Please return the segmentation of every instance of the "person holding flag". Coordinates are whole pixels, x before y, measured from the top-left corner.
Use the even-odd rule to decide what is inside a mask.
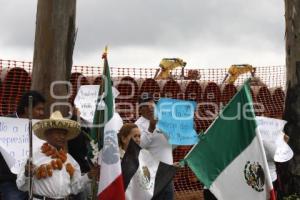
[[[97,178],[99,172],[97,167],[92,167],[89,172],[82,176],[79,165],[72,156],[65,151],[65,145],[67,141],[76,137],[80,131],[80,127],[79,123],[68,119],[64,119],[60,111],[56,111],[51,114],[50,119],[41,120],[33,125],[33,132],[39,139],[47,141],[37,151],[33,153],[33,160],[29,167],[28,161],[25,161],[21,170],[18,175],[16,183],[19,189],[23,191],[28,191],[29,187],[29,171],[33,171],[33,199],[53,199],[60,200],[67,199],[70,194],[76,194],[82,191],[91,180],[92,176]]]
[[[205,134],[201,136],[200,142],[192,148],[185,158],[183,162],[187,163],[198,178],[214,195],[219,200],[236,200],[240,199],[247,200],[266,200],[268,199],[275,200],[275,195],[268,166],[264,148],[257,124],[256,123],[252,100],[248,82],[246,82],[225,108],[221,111],[219,116],[208,129]]]

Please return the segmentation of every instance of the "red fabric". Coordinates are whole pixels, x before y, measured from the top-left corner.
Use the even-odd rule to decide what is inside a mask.
[[[99,194],[98,195],[98,200],[125,200],[125,194],[123,182],[123,178],[122,175],[120,175],[104,190]]]
[[[276,200],[275,190],[273,188],[270,192],[270,200]]]

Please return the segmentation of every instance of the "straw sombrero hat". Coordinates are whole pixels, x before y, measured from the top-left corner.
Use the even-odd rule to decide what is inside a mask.
[[[50,129],[63,129],[68,131],[66,138],[68,140],[70,140],[74,138],[79,135],[80,131],[80,124],[77,122],[72,120],[66,119],[64,119],[60,111],[56,111],[52,113],[49,119],[42,120],[38,122],[33,125],[32,129],[36,136],[41,139],[44,140],[46,139],[45,135],[45,131],[49,130]]]

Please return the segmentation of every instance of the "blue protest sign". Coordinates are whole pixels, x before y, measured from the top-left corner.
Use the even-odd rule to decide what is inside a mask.
[[[196,102],[192,101],[186,101],[174,99],[165,98],[161,98],[156,106],[156,116],[158,119],[157,127],[166,135],[170,144],[179,145],[192,145],[197,143],[199,139],[196,132],[194,128],[194,114],[196,107]]]

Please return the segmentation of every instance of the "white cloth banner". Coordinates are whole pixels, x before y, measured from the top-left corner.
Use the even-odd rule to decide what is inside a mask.
[[[29,130],[28,128],[29,124],[29,119],[14,118],[4,117],[0,117],[0,151],[3,157],[6,162],[12,173],[18,174],[20,170],[22,162],[29,157]],[[45,141],[38,139],[33,133],[33,152],[40,148]],[[33,120],[33,124],[38,121],[37,120]]]

